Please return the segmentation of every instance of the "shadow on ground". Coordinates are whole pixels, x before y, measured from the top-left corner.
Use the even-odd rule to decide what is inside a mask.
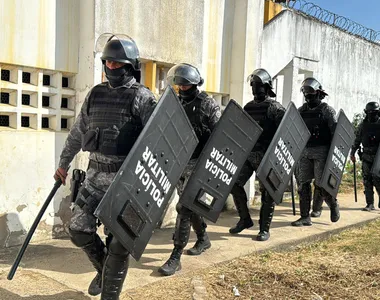
[[[67,291],[59,293],[52,295],[35,295],[27,296],[23,297],[8,291],[8,290],[1,288],[0,289],[0,299],[3,300],[90,300],[92,299],[88,296],[87,296],[80,292],[72,291]]]

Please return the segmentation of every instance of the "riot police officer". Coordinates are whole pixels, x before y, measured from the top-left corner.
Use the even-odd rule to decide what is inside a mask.
[[[379,113],[380,107],[378,102],[368,102],[364,111],[366,116],[362,122],[358,126],[354,143],[351,150],[351,159],[354,163],[356,161],[355,154],[362,144],[363,148],[363,152],[360,154],[362,162],[362,172],[363,176],[364,192],[366,200],[366,206],[362,211],[369,211],[374,210],[374,194],[373,187],[375,186],[377,192],[380,196],[380,178],[371,174],[371,170],[380,141],[380,122]],[[380,201],[379,206],[380,208]]]
[[[179,98],[191,123],[199,141],[197,146],[176,187],[180,197],[194,168],[195,164],[221,115],[220,108],[215,101],[204,92],[200,92],[198,87],[202,85],[204,81],[197,68],[189,64],[182,63],[176,65],[169,70],[168,75],[168,82],[179,87]],[[181,269],[180,259],[184,249],[189,240],[190,228],[192,226],[197,236],[197,240],[195,244],[192,248],[187,250],[187,255],[199,255],[212,246],[206,231],[207,226],[202,217],[178,203],[176,209],[178,213],[173,237],[174,243],[174,248],[169,259],[160,267],[158,272],[166,276],[171,275]]]
[[[268,72],[264,69],[257,69],[247,78],[251,86],[254,99],[244,106],[244,110],[262,127],[263,131],[243,167],[231,191],[240,219],[236,225],[228,230],[232,234],[236,234],[245,229],[253,226],[253,222],[250,215],[247,203],[248,201],[244,186],[258,167],[285,113],[285,108],[275,100],[271,98],[276,96],[272,89],[272,79]],[[260,229],[256,239],[259,241],[266,241],[270,236],[269,230],[274,212],[275,203],[273,199],[266,190],[263,184],[260,182],[261,202],[260,217],[259,221]]]
[[[311,185],[312,180],[314,179],[315,191],[326,203],[330,208],[330,218],[332,222],[337,222],[340,218],[338,202],[320,186],[322,175],[326,162],[336,124],[336,113],[334,109],[326,103],[322,101],[327,94],[322,88],[321,84],[314,78],[305,78],[302,84],[301,91],[303,92],[306,102],[298,109],[311,134],[311,136],[297,165],[295,174],[299,185],[298,190],[300,201],[300,208],[301,218],[291,223],[292,226],[311,226],[312,224],[310,217],[310,209],[312,196]]]
[[[107,250],[103,242],[97,233],[97,220],[93,213],[104,195],[140,133],[150,117],[156,105],[155,97],[148,89],[136,81],[140,76],[140,67],[139,52],[136,44],[130,37],[121,35],[116,36],[112,35],[106,44],[101,57],[107,81],[97,85],[90,90],[83,104],[80,112],[74,124],[69,133],[60,157],[59,166],[54,176],[56,180],[60,178],[64,185],[67,174],[67,170],[75,155],[81,150],[90,152],[87,175],[76,199],[69,228],[69,234],[72,242],[78,247],[82,248],[98,273],[90,285],[88,291],[90,295],[96,295],[101,293],[101,300],[114,300],[118,299],[127,273],[129,261],[129,252],[113,237]]]

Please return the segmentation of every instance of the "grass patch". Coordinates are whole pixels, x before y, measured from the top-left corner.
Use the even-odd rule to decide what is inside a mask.
[[[194,276],[201,278],[208,295],[203,299],[231,299],[235,298],[232,290],[235,285],[241,293],[239,299],[380,299],[380,219],[363,227],[345,231],[324,241],[295,247],[287,251],[262,253],[242,257],[228,262],[217,264],[212,267],[174,277],[140,288],[124,293],[121,299],[193,299],[193,289],[191,281]]]

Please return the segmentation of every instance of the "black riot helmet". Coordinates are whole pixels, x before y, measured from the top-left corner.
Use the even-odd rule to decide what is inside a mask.
[[[323,89],[321,85],[316,79],[312,77],[308,77],[302,82],[301,91],[305,96],[308,95],[314,95],[319,94],[319,99],[323,99],[324,97],[328,95]]]
[[[104,66],[105,73],[108,80],[113,87],[117,86],[128,80],[127,76],[134,76],[137,82],[140,82],[141,76],[141,66],[138,47],[132,38],[124,34],[119,34],[105,33],[100,35],[96,42],[95,49],[95,53],[102,53],[101,59]],[[124,67],[113,70],[106,68],[106,60],[116,62],[125,63]]]
[[[194,85],[201,86],[204,82],[203,78],[201,76],[199,71],[196,67],[186,63],[181,63],[172,67],[168,72],[167,79],[170,84],[177,85]]]
[[[380,106],[378,102],[370,102],[368,103],[367,103],[364,111],[366,114],[373,113],[379,113],[380,110]]]
[[[257,90],[258,90],[262,87],[266,88],[265,89],[265,94],[269,95],[271,97],[276,97],[276,94],[273,92],[272,79],[270,75],[265,69],[260,68],[255,70],[248,76],[247,80],[250,84],[252,88],[252,91],[256,98],[257,94]]]
[[[113,35],[108,38],[107,44],[105,44],[101,58],[102,61],[105,62],[105,60],[114,61],[123,63],[130,64],[134,70],[141,70],[141,64],[139,58],[139,51],[136,44],[133,39],[128,36],[124,35],[123,36],[119,35]]]

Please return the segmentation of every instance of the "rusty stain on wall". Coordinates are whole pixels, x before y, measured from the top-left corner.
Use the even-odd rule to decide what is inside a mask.
[[[23,211],[23,209],[27,207],[27,205],[23,204],[22,205],[18,205],[16,209],[19,213]]]
[[[53,237],[57,238],[68,234],[68,230],[72,212],[70,207],[72,203],[71,200],[70,195],[62,199],[62,201],[60,201],[60,205],[58,210],[55,214],[55,216],[60,218],[62,222],[62,224],[55,224],[53,227]]]

